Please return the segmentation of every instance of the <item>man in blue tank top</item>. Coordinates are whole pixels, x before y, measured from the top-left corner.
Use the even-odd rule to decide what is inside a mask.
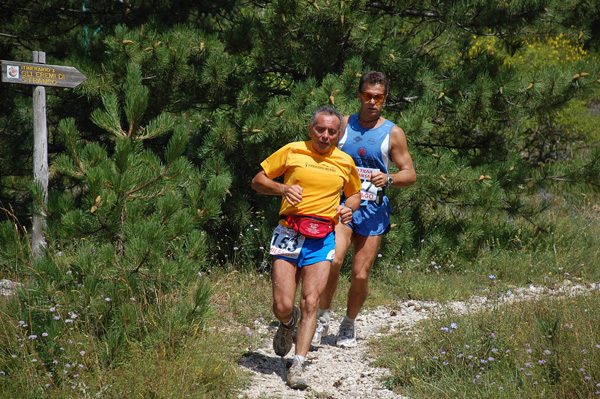
[[[335,254],[331,266],[327,285],[320,299],[317,326],[312,343],[318,345],[329,330],[329,308],[336,290],[341,266],[350,245],[354,245],[354,259],[352,267],[351,284],[348,295],[346,315],[340,326],[336,342],[339,347],[356,347],[356,329],[353,323],[368,295],[368,279],[383,235],[390,230],[390,222],[389,215],[392,211],[388,198],[384,194],[384,189],[391,186],[398,187],[409,187],[416,181],[416,175],[403,130],[380,115],[388,95],[388,79],[383,73],[372,71],[361,76],[358,89],[358,97],[361,107],[359,114],[344,116],[342,127],[343,135],[338,142],[338,147],[353,158],[362,180],[361,201],[360,207],[354,212],[352,222],[347,225],[337,224],[335,231]],[[399,171],[395,173],[389,173],[391,161],[395,164]]]

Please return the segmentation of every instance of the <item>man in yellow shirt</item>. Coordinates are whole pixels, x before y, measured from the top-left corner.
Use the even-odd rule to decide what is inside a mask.
[[[304,364],[316,326],[316,318],[319,298],[326,285],[335,250],[334,226],[339,222],[346,224],[352,220],[352,213],[360,204],[361,181],[353,159],[336,147],[340,132],[342,118],[338,111],[328,106],[321,106],[313,114],[308,128],[310,140],[305,142],[296,142],[285,145],[261,163],[262,170],[252,180],[252,188],[263,194],[281,196],[280,221],[273,234],[270,251],[274,258],[272,277],[273,301],[273,311],[280,324],[273,341],[275,353],[283,357],[291,350],[294,328],[299,320],[296,337],[295,356],[287,375],[288,384],[293,388],[303,389],[309,386],[303,376]],[[302,280],[300,309],[294,306],[295,294],[300,280]],[[339,205],[342,191],[346,197],[345,205]],[[284,175],[283,184],[273,180]]]

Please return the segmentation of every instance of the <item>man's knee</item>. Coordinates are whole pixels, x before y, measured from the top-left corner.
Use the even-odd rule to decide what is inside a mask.
[[[273,303],[273,312],[275,316],[279,319],[284,318],[289,314],[291,314],[293,310],[293,302],[283,299],[276,300]]]
[[[370,276],[370,267],[369,269],[365,268],[359,268],[361,269],[354,268],[354,269],[351,276],[351,280],[353,284],[365,284],[367,283]]]

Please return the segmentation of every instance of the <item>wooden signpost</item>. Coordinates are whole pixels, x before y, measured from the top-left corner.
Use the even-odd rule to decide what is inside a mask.
[[[27,63],[1,60],[1,81],[5,83],[32,85],[36,86],[33,95],[34,143],[33,158],[34,180],[42,186],[43,192],[43,206],[34,213],[32,231],[32,245],[33,253],[36,258],[42,253],[42,249],[47,245],[44,239],[44,232],[46,224],[44,208],[47,202],[49,173],[48,168],[46,105],[46,94],[45,87],[54,87],[73,88],[84,82],[87,78],[76,69],[72,67],[59,66],[46,64],[46,52],[33,51],[33,63]]]

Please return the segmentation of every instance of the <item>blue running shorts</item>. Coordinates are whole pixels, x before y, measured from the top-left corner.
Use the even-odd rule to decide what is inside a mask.
[[[362,201],[361,205],[353,214],[353,220],[347,226],[353,229],[353,233],[365,236],[371,236],[387,234],[390,229],[390,214],[392,210],[388,199],[385,195],[381,205],[376,205],[374,201]]]

